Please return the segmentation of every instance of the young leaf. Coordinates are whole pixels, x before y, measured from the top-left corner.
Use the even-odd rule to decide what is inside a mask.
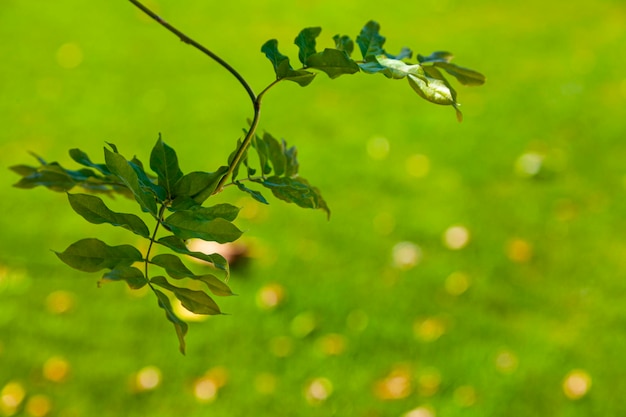
[[[319,27],[312,27],[303,29],[296,38],[294,42],[299,48],[299,60],[304,66],[308,66],[308,58],[316,53],[316,43],[315,38],[317,38],[321,32],[322,29]]]
[[[345,35],[341,36],[338,34],[333,37],[333,39],[335,42],[335,46],[337,50],[344,51],[350,56],[352,53],[354,49],[354,43],[349,36]]]
[[[137,268],[133,267],[122,266],[118,266],[110,271],[104,274],[100,282],[101,283],[108,281],[126,281],[128,286],[132,289],[139,289],[145,286],[148,282],[141,270]]]
[[[157,217],[157,208],[155,196],[150,192],[141,187],[136,171],[124,157],[117,153],[112,152],[105,148],[104,149],[106,164],[109,170],[115,175],[130,189],[139,205],[146,211]]]
[[[153,257],[149,262],[153,264],[161,267],[166,270],[167,274],[171,277],[175,279],[179,279],[191,277],[196,276],[193,272],[189,270],[177,256],[170,254],[161,254]]]
[[[324,72],[332,79],[336,78],[344,74],[353,74],[359,71],[359,66],[350,58],[346,52],[335,49],[326,48],[324,51],[310,56],[307,62],[308,67],[320,70]]]
[[[457,108],[458,104],[456,101],[456,92],[450,85],[440,72],[435,67],[423,67],[426,82],[423,78],[417,77],[411,74],[408,77],[409,83],[414,90],[423,98],[433,103],[443,105],[451,105],[457,110],[457,117],[460,117],[460,112]]]
[[[69,201],[73,209],[86,220],[92,223],[97,224],[108,223],[114,226],[121,226],[142,237],[149,238],[150,232],[147,226],[142,219],[135,215],[131,214],[118,213],[111,211],[99,197],[83,194],[68,194]]]
[[[184,239],[197,238],[208,241],[215,241],[219,243],[223,243],[235,241],[241,236],[242,232],[228,220],[221,218],[217,218],[210,220],[205,220],[200,217],[192,210],[185,210],[176,212],[169,216],[164,223],[177,237]]]
[[[277,46],[278,42],[275,38],[268,41],[262,46],[261,51],[263,52],[273,65],[277,79],[281,80],[282,79],[293,81],[297,83],[302,87],[306,86],[312,82],[316,74],[303,70],[294,70],[289,63],[289,58],[281,54],[278,50]]]
[[[165,144],[160,136],[152,150],[150,157],[150,168],[158,175],[158,184],[166,189],[168,196],[172,197],[175,185],[183,176],[178,163],[178,159],[174,149]]]
[[[84,272],[95,272],[104,269],[113,269],[120,266],[129,266],[136,262],[142,261],[143,257],[140,251],[132,246],[128,245],[110,246],[97,239],[91,238],[87,238],[78,241],[69,246],[63,253],[55,252],[58,257],[65,263],[71,267]]]
[[[178,337],[179,343],[179,349],[182,354],[185,354],[186,347],[184,338],[188,330],[188,325],[174,314],[169,298],[162,292],[154,288],[152,288],[156,295],[158,300],[159,307],[165,310],[166,316],[169,321],[173,323]]]
[[[240,182],[236,181],[235,183],[239,189],[240,190],[247,193],[255,200],[261,203],[265,204],[269,204],[263,195],[259,192],[255,190],[250,189]]]
[[[175,236],[168,236],[160,238],[160,239],[156,242],[178,253],[186,255],[211,263],[216,268],[225,272],[227,278],[229,275],[229,268],[228,263],[224,257],[218,253],[210,254],[206,254],[199,252],[193,252],[188,249],[183,240]]]
[[[404,78],[410,74],[423,80],[426,80],[423,67],[418,64],[410,65],[400,60],[388,58],[386,55],[376,56],[376,60],[382,68],[380,71],[389,78],[398,79]]]
[[[366,61],[368,57],[372,57],[386,53],[383,48],[386,39],[379,34],[380,26],[376,21],[369,21],[363,28],[358,36],[357,35],[356,41],[359,46],[362,56]]]
[[[202,291],[198,291],[174,286],[169,283],[165,277],[158,276],[151,279],[152,283],[170,291],[178,298],[186,309],[196,314],[209,315],[215,315],[222,314],[218,306],[212,298]]]
[[[299,206],[305,208],[320,209],[324,211],[330,216],[330,211],[326,203],[317,188],[310,185],[306,179],[300,177],[292,178],[287,178],[274,176],[259,182],[264,186],[272,191],[275,196],[280,199],[287,202],[294,203]]]

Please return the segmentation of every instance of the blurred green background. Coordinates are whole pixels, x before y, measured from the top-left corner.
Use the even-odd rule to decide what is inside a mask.
[[[488,84],[479,88],[457,87],[466,121],[459,125],[451,108],[435,106],[420,99],[404,82],[361,74],[330,80],[322,73],[307,89],[285,82],[266,96],[261,127],[299,147],[301,174],[320,188],[333,212],[332,218],[274,200],[266,208],[230,187],[220,198],[243,207],[239,221],[251,260],[234,270],[230,285],[239,296],[217,300],[229,314],[190,325],[187,357],[178,354],[176,335],[152,296],[133,295],[121,284],[96,287],[99,274],[81,274],[60,263],[51,250],[62,250],[81,237],[96,236],[111,244],[134,243],[129,233],[86,223],[72,212],[64,196],[41,188],[29,191],[11,188],[18,178],[7,167],[32,162],[28,150],[72,168],[67,150],[78,146],[100,162],[104,141],[116,143],[123,154],[146,160],[159,132],[177,150],[183,170],[213,170],[226,159],[252,110],[245,94],[232,77],[221,68],[144,17],[128,2],[33,2],[2,0],[0,7],[0,305],[0,415],[61,416],[407,416],[626,416],[626,302],[625,104],[626,6],[622,0],[527,2],[436,0],[387,4],[353,0],[218,2],[160,0],[150,2],[165,18],[227,60],[259,91],[273,79],[273,70],[259,49],[267,39],[277,38],[282,52],[297,60],[293,39],[304,26],[323,26],[319,47],[329,46],[335,33],[357,35],[366,20],[379,20],[390,53],[407,46],[424,55],[436,50],[454,51],[457,63],[486,73]]]

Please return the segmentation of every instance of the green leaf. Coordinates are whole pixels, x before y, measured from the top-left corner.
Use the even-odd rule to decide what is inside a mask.
[[[61,253],[55,252],[58,257],[65,263],[71,267],[84,272],[95,272],[104,269],[113,269],[120,266],[130,266],[135,262],[139,262],[143,260],[141,252],[137,249],[130,245],[110,246],[97,239],[91,238],[87,238],[74,243]]]
[[[380,26],[376,21],[369,21],[363,28],[357,37],[356,42],[359,46],[362,55],[364,59],[371,56],[381,55],[385,53],[383,46],[386,39],[379,34]]]
[[[381,72],[389,78],[398,79],[404,78],[410,74],[423,80],[425,80],[424,68],[419,64],[410,65],[400,60],[388,58],[386,55],[376,56],[376,60],[382,67]]]
[[[302,64],[306,66],[308,65],[308,60],[310,56],[316,54],[316,43],[315,39],[320,35],[322,29],[319,27],[310,27],[302,30],[295,39],[294,43],[298,46],[299,50],[299,59]]]
[[[189,173],[180,178],[174,187],[173,193],[176,196],[190,197],[200,204],[214,192],[216,187],[223,175],[227,172],[228,168],[227,166],[222,166],[216,171],[211,173],[198,171]]]
[[[252,141],[252,146],[257,152],[259,158],[259,162],[261,169],[262,174],[265,175],[269,174],[271,171],[271,167],[269,164],[269,149],[267,144],[262,138],[257,135],[254,135]],[[253,173],[248,176],[254,175]]]
[[[173,323],[178,337],[179,343],[179,349],[182,354],[185,354],[186,347],[184,338],[188,330],[188,325],[174,314],[169,298],[162,292],[154,288],[152,288],[156,295],[158,300],[158,306],[165,310],[166,316],[169,321]]]
[[[348,55],[349,56],[351,55],[354,49],[354,43],[350,37],[346,35],[341,36],[338,34],[333,37],[334,42],[335,41],[335,48],[341,51],[345,51]]]
[[[250,189],[240,182],[236,181],[235,183],[239,189],[240,190],[247,193],[255,200],[261,203],[269,205],[269,204],[263,195],[259,192],[255,190]]]
[[[186,255],[211,263],[216,268],[225,272],[227,278],[229,275],[229,268],[228,263],[224,257],[218,253],[210,254],[206,254],[199,252],[193,252],[189,250],[183,240],[175,236],[168,236],[160,238],[160,239],[156,242],[178,253]]]
[[[9,169],[21,176],[24,177],[28,176],[37,172],[38,168],[26,165],[19,164],[21,165],[16,165],[9,167]]]
[[[30,189],[39,186],[43,186],[54,191],[65,192],[70,190],[77,184],[65,171],[58,167],[49,165],[40,168],[24,177],[14,184],[15,188]]]
[[[229,221],[223,218],[216,218],[208,220],[201,217],[193,210],[187,210],[175,212],[166,219],[164,223],[177,237],[184,239],[197,238],[208,241],[215,241],[219,243],[223,243],[235,241],[241,236],[242,232]]]
[[[265,132],[263,136],[263,140],[266,144],[268,149],[268,155],[274,171],[275,175],[281,176],[285,173],[286,167],[286,158],[283,145],[269,133]]]
[[[349,56],[346,52],[335,49],[326,48],[324,51],[310,56],[307,62],[308,67],[320,70],[324,72],[332,79],[336,78],[344,74],[353,74],[359,71],[359,67]]]
[[[141,270],[137,268],[133,267],[122,266],[118,266],[110,271],[104,274],[100,282],[102,283],[108,281],[126,281],[128,286],[132,289],[139,289],[145,286],[148,282]]]
[[[322,197],[319,190],[315,187],[311,186],[308,181],[301,177],[293,178],[287,178],[274,176],[259,182],[264,186],[272,191],[275,196],[280,199],[287,202],[294,203],[299,206],[305,208],[320,209],[324,211],[330,216],[330,211],[326,203]]]
[[[196,314],[209,315],[215,315],[222,314],[218,306],[212,298],[202,291],[193,290],[185,288],[178,287],[170,284],[165,277],[158,276],[151,279],[152,283],[170,291],[178,298],[186,309]]]
[[[278,42],[275,38],[268,41],[262,46],[261,51],[263,52],[273,65],[277,79],[281,80],[282,79],[293,81],[304,87],[312,82],[316,74],[305,70],[294,70],[289,63],[289,58],[281,54],[278,50],[277,46]]]
[[[423,56],[419,54],[417,56],[418,62],[421,63],[445,62],[449,62],[453,59],[453,54],[449,52],[443,51],[437,51],[428,56]]]
[[[391,55],[393,54],[386,53],[386,56],[390,58],[399,60],[404,59],[410,59],[413,53],[412,50],[406,47],[403,47],[400,52],[400,53],[396,55]]]
[[[155,197],[152,193],[144,189],[141,185],[134,167],[122,156],[120,154],[112,152],[105,148],[104,150],[106,163],[109,170],[115,175],[130,189],[139,205],[146,211],[157,217],[157,207]]]
[[[458,109],[458,104],[456,101],[456,92],[450,85],[440,72],[435,67],[423,67],[426,80],[415,76],[411,74],[408,78],[410,86],[423,98],[433,103],[443,105],[450,105],[454,107],[457,112],[457,119],[462,120],[461,112]]]
[[[289,177],[293,177],[297,175],[299,171],[299,163],[297,157],[297,148],[294,146],[287,148],[287,144],[284,138],[282,142],[286,163],[285,172],[285,176]]]
[[[68,194],[69,201],[73,209],[86,220],[92,223],[97,224],[108,223],[114,226],[120,226],[125,228],[140,236],[150,238],[150,232],[147,226],[142,219],[135,215],[131,214],[118,213],[111,211],[99,197],[83,194]]]
[[[485,76],[479,72],[466,68],[457,66],[457,65],[446,62],[437,62],[433,65],[443,69],[451,75],[455,77],[461,84],[472,86],[477,86],[481,85],[485,83]]]
[[[150,261],[151,264],[157,265],[165,269],[169,276],[173,278],[178,279],[186,278],[195,276],[195,274],[185,266],[178,256],[170,254],[161,254],[153,257]]]
[[[76,162],[82,165],[89,167],[94,168],[100,172],[104,175],[109,175],[111,174],[110,170],[105,166],[107,165],[101,164],[93,163],[90,159],[88,155],[80,149],[74,148],[69,151],[70,157]]]
[[[144,165],[135,155],[128,163],[137,175],[138,180],[140,186],[143,190],[153,194],[157,199],[160,203],[164,203],[168,198],[168,191],[162,186],[156,183],[159,179],[152,176],[145,172]]]
[[[227,284],[220,280],[216,277],[212,275],[209,274],[205,275],[192,277],[196,280],[204,282],[213,294],[219,296],[231,296],[235,295]]]
[[[158,184],[166,189],[169,196],[172,197],[175,185],[183,176],[178,163],[178,159],[174,149],[165,144],[160,136],[152,150],[150,157],[150,168],[157,174],[158,180]]]

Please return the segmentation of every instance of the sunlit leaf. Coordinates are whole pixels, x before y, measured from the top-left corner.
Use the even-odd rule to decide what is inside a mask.
[[[194,276],[193,279],[204,282],[213,294],[219,296],[230,296],[234,295],[232,291],[228,285],[213,275],[207,274],[208,275]]]
[[[220,308],[211,297],[202,291],[193,290],[185,288],[178,287],[170,284],[165,277],[158,276],[151,279],[152,283],[170,291],[180,300],[182,305],[188,310],[196,314],[209,315],[215,315],[222,314]]]
[[[324,72],[332,79],[336,78],[344,74],[353,74],[359,71],[359,66],[350,58],[346,52],[335,49],[327,48],[323,51],[310,56],[307,62],[308,67],[320,70]]]
[[[219,243],[223,243],[235,241],[241,236],[242,232],[228,220],[221,218],[217,218],[210,220],[205,220],[197,216],[194,210],[186,210],[176,212],[169,216],[164,223],[177,237],[184,239],[197,238],[208,241],[215,241]]]
[[[376,57],[377,62],[384,68],[380,71],[389,78],[400,79],[404,78],[410,74],[421,79],[425,79],[424,70],[422,66],[418,64],[410,65],[400,60],[388,58],[386,55],[380,55]]]
[[[264,186],[272,191],[275,196],[280,199],[287,202],[294,203],[299,206],[305,208],[320,209],[324,211],[330,216],[330,211],[326,203],[317,188],[310,185],[308,181],[301,177],[289,178],[273,176],[259,182]]]
[[[141,218],[133,214],[118,213],[111,211],[99,197],[83,194],[68,194],[69,201],[74,211],[90,222],[96,224],[108,223],[114,226],[120,226],[126,228],[134,233],[147,238],[151,235],[147,226]]]
[[[178,256],[170,254],[160,254],[153,257],[150,261],[151,264],[157,265],[165,269],[169,276],[173,278],[178,279],[186,278],[195,276],[195,274],[185,266]]]
[[[335,48],[341,51],[345,51],[348,55],[349,56],[351,55],[354,49],[354,42],[349,36],[345,35],[341,36],[338,34],[333,37],[334,42],[335,41]]]
[[[150,192],[141,187],[136,171],[125,158],[119,154],[112,152],[105,148],[104,150],[106,163],[109,170],[114,174],[130,189],[139,205],[148,212],[152,214],[156,217],[157,213],[157,208],[155,196]]]
[[[100,240],[92,238],[87,238],[74,243],[67,248],[63,253],[55,252],[58,257],[65,263],[71,267],[86,272],[95,272],[106,268],[111,269],[121,266],[129,266],[136,262],[142,261],[142,253],[131,245],[110,246]]]
[[[165,310],[166,316],[169,321],[173,323],[178,337],[179,343],[179,349],[182,354],[186,354],[185,353],[186,346],[184,338],[188,330],[188,325],[183,321],[179,318],[176,315],[173,311],[169,298],[162,292],[154,288],[152,288],[156,295],[158,300],[159,307]]]
[[[456,92],[445,79],[441,73],[435,67],[423,67],[426,81],[422,78],[409,74],[409,82],[412,88],[423,98],[435,104],[457,106],[456,97]]]
[[[169,196],[172,196],[175,185],[183,176],[178,163],[178,159],[174,149],[164,143],[160,136],[152,150],[150,157],[150,168],[158,175],[158,184],[166,189]]]
[[[189,250],[182,239],[175,236],[167,236],[159,239],[157,243],[161,244],[178,253],[186,255],[211,263],[216,268],[226,272],[227,277],[229,274],[229,270],[228,263],[224,257],[218,253],[210,254],[206,254],[199,252],[194,252]]]
[[[315,39],[320,35],[322,29],[319,27],[311,27],[304,29],[299,33],[294,42],[299,48],[299,54],[298,56],[301,63],[305,66],[309,65],[308,62],[309,57],[316,53],[316,43]]]
[[[144,275],[142,271],[137,268],[133,267],[122,266],[118,266],[103,275],[101,282],[112,281],[126,281],[127,285],[132,289],[139,289],[145,286],[148,282]]]

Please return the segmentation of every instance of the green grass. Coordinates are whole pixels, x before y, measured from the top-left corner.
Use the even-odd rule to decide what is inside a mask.
[[[296,59],[295,36],[302,27],[320,25],[325,41],[338,32],[355,36],[367,19],[379,20],[390,51],[406,45],[423,54],[442,49],[454,51],[458,63],[485,72],[489,82],[482,88],[457,88],[466,120],[458,125],[452,109],[430,105],[415,95],[405,83],[362,74],[330,81],[322,74],[306,89],[285,82],[266,96],[261,127],[299,147],[301,174],[321,189],[333,213],[329,223],[322,214],[272,200],[268,208],[229,188],[220,198],[245,207],[240,224],[254,257],[245,268],[235,269],[230,284],[239,296],[217,301],[230,314],[190,325],[187,357],[178,354],[176,336],[152,296],[134,297],[121,285],[95,286],[99,276],[78,273],[61,264],[52,253],[85,236],[97,236],[112,244],[128,243],[128,233],[85,223],[71,211],[64,196],[41,189],[26,191],[10,187],[18,179],[6,168],[29,161],[28,150],[71,167],[67,150],[77,146],[99,160],[104,141],[116,143],[123,154],[146,158],[159,133],[177,150],[183,170],[210,170],[224,162],[251,113],[244,91],[221,68],[144,18],[125,0],[98,5],[61,1],[52,3],[5,1],[0,6],[0,127],[0,194],[0,390],[20,384],[26,395],[17,414],[36,415],[37,395],[49,399],[49,416],[400,416],[421,406],[437,416],[624,416],[626,321],[625,125],[626,81],[621,63],[626,52],[625,7],[620,1],[547,2],[446,1],[382,5],[371,2],[188,2],[159,1],[160,14],[236,66],[258,92],[273,79],[272,67],[258,50],[265,40],[276,37],[282,52]],[[194,383],[205,373],[219,369],[228,375],[213,402],[201,403],[194,395]],[[392,253],[395,244],[410,241],[424,252],[420,263],[407,271],[393,266]],[[584,397],[573,401],[564,394],[563,381],[575,369],[591,377],[591,387]],[[395,371],[409,382],[406,398],[381,400],[379,383]],[[155,390],[137,393],[131,381],[147,365],[159,368],[163,379]],[[273,283],[283,287],[286,299],[273,311],[257,307],[258,291]],[[542,175],[526,178],[515,171],[519,158],[529,152],[545,156]],[[303,392],[316,377],[330,380],[333,389],[327,400],[311,406]],[[463,225],[470,233],[469,245],[459,250],[448,250],[441,237],[452,225]],[[43,375],[45,364],[56,356],[70,365],[67,377],[56,383]],[[69,42],[82,52],[81,64],[69,70],[58,63],[59,49]],[[411,176],[407,160],[414,154],[426,155],[431,166],[426,177]],[[445,285],[455,271],[466,274],[470,286],[461,295],[452,295]],[[60,291],[74,301],[69,312],[50,313],[50,294]],[[391,148],[384,159],[372,159],[366,149],[377,136],[386,138]],[[337,355],[328,355],[321,346],[330,339],[346,347]],[[264,375],[272,375],[276,386],[266,394],[257,386]],[[441,378],[429,392],[424,377],[434,374]],[[312,318],[312,331],[302,336],[302,319]],[[498,360],[513,359],[511,368],[497,367]]]

